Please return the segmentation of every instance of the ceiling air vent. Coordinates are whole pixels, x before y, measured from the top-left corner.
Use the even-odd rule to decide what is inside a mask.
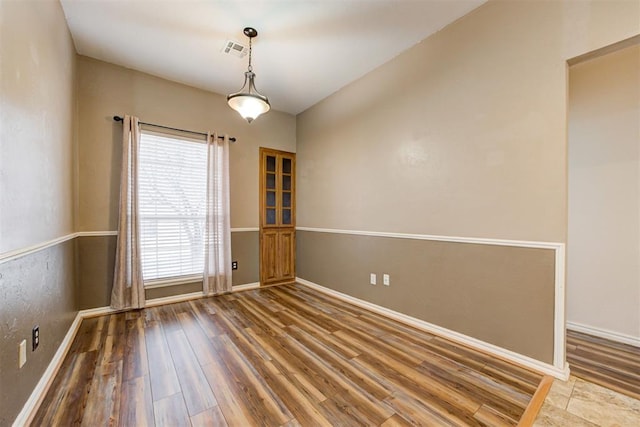
[[[242,58],[247,55],[249,48],[235,41],[231,40],[227,40],[222,50],[222,53],[232,55],[237,57]]]

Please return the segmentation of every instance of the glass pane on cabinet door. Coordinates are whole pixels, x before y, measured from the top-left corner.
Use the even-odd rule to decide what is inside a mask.
[[[275,207],[276,205],[276,195],[275,191],[267,191],[266,204],[267,206],[271,207]]]
[[[282,178],[282,182],[283,190],[291,190],[291,176],[283,175]]]
[[[274,174],[269,173],[267,174],[266,175],[266,187],[269,189],[275,189],[276,185],[276,175]]]
[[[283,158],[282,161],[282,173],[290,174],[291,173],[291,169],[292,163],[291,159],[287,158]]]
[[[267,156],[266,163],[266,170],[270,172],[275,172],[276,168],[276,158],[273,156]]]
[[[283,209],[282,212],[282,224],[291,224],[291,209]]]
[[[285,207],[291,207],[291,193],[289,192],[283,192],[282,195],[282,206]]]
[[[266,223],[272,225],[276,223],[276,210],[274,209],[266,209]]]

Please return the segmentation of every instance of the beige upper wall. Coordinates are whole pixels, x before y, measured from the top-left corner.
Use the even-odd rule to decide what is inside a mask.
[[[121,124],[113,121],[112,116],[127,114],[136,115],[143,121],[190,130],[223,132],[237,138],[237,142],[231,145],[230,157],[231,227],[258,227],[258,147],[263,146],[289,151],[295,151],[295,118],[289,114],[273,111],[257,119],[249,125],[234,111],[228,107],[224,96],[162,79],[146,74],[78,55],[78,169],[78,206],[76,227],[78,231],[116,230],[117,218],[117,202],[121,147]]]
[[[60,4],[56,2],[30,2],[0,1],[0,238],[0,253],[15,250],[65,235],[73,231],[73,120],[75,51]]]
[[[640,46],[635,46],[571,67],[570,71],[569,134],[569,209],[567,281],[567,321],[628,335],[640,340]]]
[[[565,242],[567,213],[566,147],[567,59],[640,33],[640,1],[579,2],[491,1],[298,116],[298,222],[299,226]]]

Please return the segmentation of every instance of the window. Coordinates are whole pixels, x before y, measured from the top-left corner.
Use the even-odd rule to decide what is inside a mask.
[[[145,284],[188,276],[202,276],[204,264],[204,245],[206,202],[207,162],[207,147],[204,142],[176,136],[156,133],[143,130],[141,136],[139,159],[139,210],[142,270]]]

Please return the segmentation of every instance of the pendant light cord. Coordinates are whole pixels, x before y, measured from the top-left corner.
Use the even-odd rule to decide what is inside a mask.
[[[249,60],[248,71],[251,72],[252,72],[252,37],[249,37]]]

